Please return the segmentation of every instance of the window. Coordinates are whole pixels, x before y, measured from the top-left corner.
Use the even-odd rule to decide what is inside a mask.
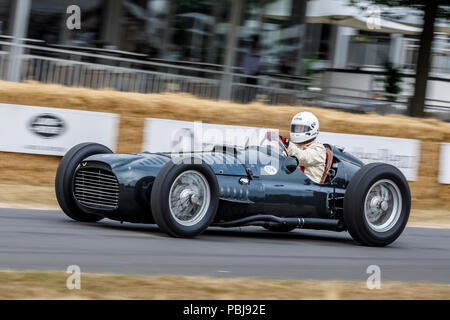
[[[99,38],[99,28],[103,1],[99,0],[82,0],[60,1],[32,0],[28,32],[28,38],[42,40],[49,44],[58,44],[88,46],[95,46]],[[68,16],[66,10],[69,5],[78,5],[81,10],[81,30],[68,30],[66,26],[66,20]]]

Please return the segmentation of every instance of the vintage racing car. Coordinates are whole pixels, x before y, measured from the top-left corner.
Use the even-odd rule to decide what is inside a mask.
[[[286,232],[296,228],[347,231],[360,244],[371,246],[386,246],[398,238],[404,229],[409,216],[411,199],[408,183],[403,174],[396,168],[388,164],[376,163],[365,165],[359,160],[339,147],[327,145],[326,171],[320,184],[313,182],[298,168],[296,158],[288,157],[280,144],[278,152],[273,152],[272,148],[260,146],[246,147],[242,149],[217,146],[208,151],[177,154],[161,153],[115,154],[107,147],[94,143],[82,143],[70,149],[61,161],[57,171],[55,186],[57,199],[63,211],[72,219],[84,222],[95,222],[104,218],[135,223],[156,223],[163,232],[176,237],[195,237],[211,226],[226,227],[249,226],[261,226],[271,231]],[[265,160],[249,161],[249,154]],[[279,165],[267,165],[267,160],[274,160]]]

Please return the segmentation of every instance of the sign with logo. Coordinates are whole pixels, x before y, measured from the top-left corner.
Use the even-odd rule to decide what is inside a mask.
[[[400,169],[409,182],[417,180],[417,176],[420,156],[420,140],[374,136],[320,132],[319,135],[319,142],[344,147],[344,151],[350,153],[362,161],[366,164],[374,162],[381,162],[390,164]]]
[[[63,155],[72,147],[77,144],[84,142],[95,142],[103,144],[115,151],[119,126],[119,116],[115,114],[53,108],[27,106],[4,104],[0,104],[0,151],[25,153],[55,155]]]
[[[450,143],[441,143],[440,152],[440,159],[439,172],[438,181],[443,184],[450,184]]]
[[[57,116],[52,114],[39,114],[30,121],[29,128],[32,132],[41,137],[46,138],[53,138],[58,136],[63,133],[66,126],[63,120]]]

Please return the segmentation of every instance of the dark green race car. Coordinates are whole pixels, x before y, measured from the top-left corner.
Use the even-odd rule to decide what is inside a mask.
[[[135,223],[155,223],[167,234],[177,237],[195,237],[211,226],[227,227],[248,226],[261,226],[271,231],[286,232],[297,228],[348,231],[355,240],[363,245],[385,246],[397,239],[405,228],[410,212],[410,190],[404,175],[395,167],[382,163],[364,164],[341,148],[326,145],[327,151],[326,171],[321,184],[313,182],[298,168],[296,158],[288,157],[284,151],[262,146],[239,148],[217,147],[208,152],[115,154],[108,148],[96,143],[83,143],[72,148],[62,159],[57,172],[55,184],[57,199],[63,211],[74,220],[85,222],[95,222],[104,218]]]

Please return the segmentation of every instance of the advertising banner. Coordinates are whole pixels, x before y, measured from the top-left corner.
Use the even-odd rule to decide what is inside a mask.
[[[441,143],[440,152],[440,160],[438,181],[443,184],[450,184],[450,143]]]
[[[114,114],[74,110],[54,108],[39,107],[4,104],[0,104],[0,151],[9,152],[38,154],[62,156],[72,147],[77,144],[84,142],[96,142],[106,145],[114,151],[116,147],[120,120],[118,115]]]
[[[417,180],[417,176],[420,157],[420,140],[385,137],[362,135],[333,133],[327,132],[319,132],[319,142],[344,147],[344,151],[351,153],[366,164],[376,162],[381,162],[390,164],[400,169],[409,182]]]

